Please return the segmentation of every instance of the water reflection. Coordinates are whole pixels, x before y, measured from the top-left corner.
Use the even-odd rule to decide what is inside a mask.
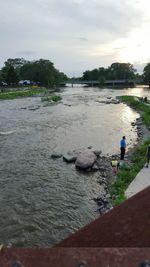
[[[134,120],[136,118],[133,116],[133,112],[131,108],[126,106],[123,110],[122,108],[122,113],[120,114],[122,118],[122,119],[126,124],[128,120],[129,122],[130,120],[130,122]]]

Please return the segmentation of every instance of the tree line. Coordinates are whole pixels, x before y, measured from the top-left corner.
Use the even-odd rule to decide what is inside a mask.
[[[120,63],[116,62],[112,64],[107,68],[102,67],[91,70],[88,70],[84,72],[82,78],[81,76],[81,80],[97,80],[102,84],[107,80],[120,80],[125,79],[123,80],[135,79],[139,79],[143,81],[146,84],[150,85],[150,63],[148,63],[145,67],[143,71],[143,74],[140,75],[137,71],[132,64],[128,63]]]
[[[113,63],[112,65],[107,68],[101,67],[90,71],[88,70],[83,73],[82,79],[85,80],[98,80],[101,82],[105,81],[106,80],[114,80],[129,79],[133,79],[139,77],[139,76],[134,68],[132,64],[128,63]]]
[[[56,69],[54,65],[50,60],[42,59],[37,60],[33,61],[29,61],[23,58],[9,58],[4,64],[0,71],[0,84],[3,82],[9,85],[17,84],[21,80],[28,80],[36,84],[37,84],[49,87],[53,87],[65,83],[69,78],[62,72]],[[146,65],[143,71],[143,74],[139,74],[132,64],[128,63],[121,63],[115,62],[106,68],[102,67],[96,68],[92,70],[87,70],[82,74],[84,75],[78,79],[83,80],[96,80],[103,84],[107,80],[119,80],[123,79],[127,80],[132,79],[141,79],[146,84],[150,85],[150,62]]]
[[[24,58],[10,58],[4,63],[4,67],[1,68],[0,73],[0,83],[4,82],[9,85],[17,84],[21,80],[28,80],[32,82],[34,83],[32,84],[37,84],[50,87],[56,86],[63,82],[67,80],[67,76],[62,72],[61,72],[55,68],[53,63],[49,60],[43,59],[32,61],[25,60]]]

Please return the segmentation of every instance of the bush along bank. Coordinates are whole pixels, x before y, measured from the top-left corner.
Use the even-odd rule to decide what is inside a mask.
[[[58,95],[53,95],[49,96],[46,96],[42,98],[41,99],[42,102],[46,102],[45,101],[49,102],[54,101],[52,102],[57,102],[62,100],[62,97]]]
[[[111,189],[111,193],[113,201],[113,205],[118,205],[122,203],[126,198],[125,195],[125,191],[128,187],[129,185],[134,179],[138,173],[143,167],[146,161],[146,151],[147,147],[150,143],[150,139],[149,137],[146,141],[139,144],[134,148],[133,148],[132,152],[131,161],[129,165],[126,165],[122,167],[121,168],[117,176],[117,177],[116,181],[112,184]],[[131,107],[135,109],[140,113],[143,123],[148,127],[150,127],[150,108],[149,104],[141,102],[142,101],[138,98],[133,96],[122,96],[118,98],[123,102],[125,103]]]

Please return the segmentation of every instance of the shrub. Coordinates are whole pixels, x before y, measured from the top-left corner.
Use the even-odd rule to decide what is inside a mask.
[[[56,102],[60,101],[62,98],[62,97],[57,95],[54,95],[50,96],[46,96],[41,99],[41,101],[45,101],[52,102],[50,101]]]

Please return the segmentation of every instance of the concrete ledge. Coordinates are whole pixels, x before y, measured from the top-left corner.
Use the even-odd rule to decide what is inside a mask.
[[[142,190],[148,187],[149,185],[150,187],[150,169],[148,168],[143,167],[143,169],[139,172],[135,178],[130,184],[125,193],[126,197],[128,198],[136,194]]]

